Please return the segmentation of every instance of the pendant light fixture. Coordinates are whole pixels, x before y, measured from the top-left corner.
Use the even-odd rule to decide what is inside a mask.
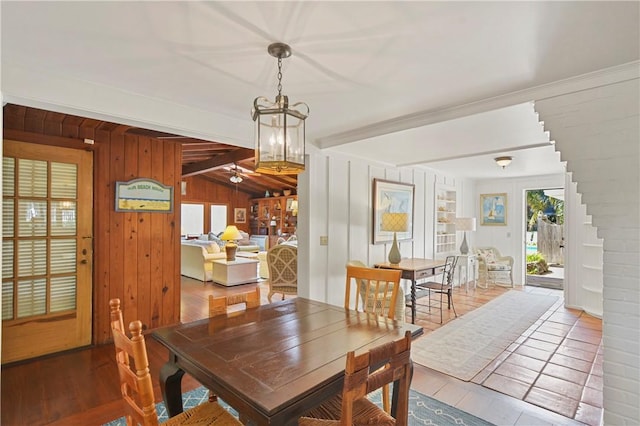
[[[255,172],[275,175],[296,174],[304,171],[305,147],[305,120],[309,113],[309,107],[302,101],[289,106],[288,96],[282,95],[282,59],[290,57],[292,53],[290,46],[279,42],[268,45],[268,53],[278,59],[278,93],[273,103],[264,97],[257,97],[254,101],[252,112],[252,119],[256,122],[255,145]]]

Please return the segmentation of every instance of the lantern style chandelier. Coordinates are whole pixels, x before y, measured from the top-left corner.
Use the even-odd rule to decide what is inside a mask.
[[[290,57],[292,53],[290,46],[279,42],[268,45],[268,53],[278,59],[278,93],[273,103],[264,97],[257,97],[254,101],[252,112],[252,117],[256,124],[255,143],[255,172],[275,175],[296,174],[303,172],[305,168],[305,120],[309,113],[309,107],[302,101],[289,106],[288,96],[282,95],[282,59]]]

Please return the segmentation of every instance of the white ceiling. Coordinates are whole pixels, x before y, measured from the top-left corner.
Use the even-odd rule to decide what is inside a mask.
[[[293,46],[293,56],[283,62],[283,91],[292,102],[303,101],[311,107],[307,125],[308,139],[317,147],[395,165],[422,165],[469,177],[516,176],[562,172],[563,168],[529,101],[554,82],[639,61],[640,55],[640,2],[596,2],[401,2],[241,1],[219,2],[2,2],[2,92],[4,101],[130,124],[247,147],[252,147],[253,124],[249,114],[254,97],[261,95],[273,99],[276,93],[276,60],[266,53],[267,44],[280,40]],[[492,162],[495,155],[513,155],[513,164],[503,171]]]

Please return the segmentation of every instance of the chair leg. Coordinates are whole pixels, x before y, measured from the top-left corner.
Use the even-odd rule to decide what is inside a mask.
[[[385,384],[382,388],[382,398],[383,408],[386,413],[391,414],[390,399],[389,392],[390,394],[390,388],[389,384]]]
[[[457,318],[457,314],[455,310],[455,307],[453,302],[452,293],[452,289],[449,289],[448,292],[448,297],[450,305],[453,309],[455,317]]]

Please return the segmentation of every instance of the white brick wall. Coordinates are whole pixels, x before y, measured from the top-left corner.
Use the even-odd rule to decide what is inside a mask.
[[[640,79],[636,79],[536,101],[535,107],[564,161],[575,182],[599,235],[604,241],[603,339],[604,355],[604,425],[636,425],[640,424],[640,281]]]

